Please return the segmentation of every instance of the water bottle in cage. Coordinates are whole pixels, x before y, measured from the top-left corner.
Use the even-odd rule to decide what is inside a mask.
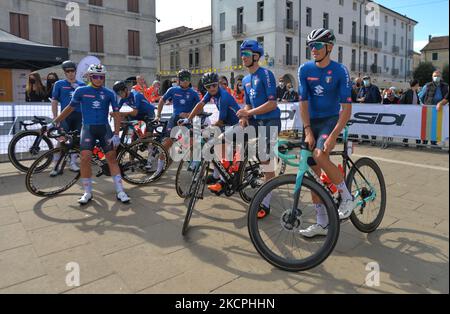
[[[337,187],[333,184],[331,180],[327,175],[325,172],[323,172],[320,177],[321,180],[325,186],[327,186],[332,193],[332,194],[336,194],[338,191]],[[339,163],[338,167],[342,174],[344,175],[344,170],[342,165],[340,164]]]
[[[354,151],[354,143],[351,141],[350,140],[347,144],[347,154],[349,157],[353,155]]]

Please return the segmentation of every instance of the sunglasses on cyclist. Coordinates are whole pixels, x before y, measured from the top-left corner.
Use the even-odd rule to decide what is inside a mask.
[[[206,89],[217,88],[218,87],[218,83],[213,83],[215,84],[210,84],[205,86]]]
[[[73,69],[69,69],[64,71],[66,73],[75,73],[75,70]]]
[[[253,56],[253,52],[248,50],[243,51],[241,53],[241,57],[251,57]]]
[[[105,76],[103,75],[91,75],[91,78],[94,80],[104,80],[105,78]]]
[[[187,77],[185,78],[181,78],[179,79],[181,83],[182,82],[190,82],[191,80],[191,79]]]
[[[323,49],[326,45],[325,43],[316,42],[318,43],[313,43],[309,44],[309,47],[311,50],[316,49],[314,50],[319,50]]]

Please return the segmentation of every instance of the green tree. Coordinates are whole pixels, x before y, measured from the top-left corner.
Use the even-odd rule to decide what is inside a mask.
[[[420,86],[423,86],[429,82],[431,82],[433,73],[436,69],[431,62],[421,62],[415,70],[414,73],[414,79],[418,79]]]
[[[449,81],[449,66],[448,64],[444,66],[442,73],[443,80],[448,84],[450,84]]]

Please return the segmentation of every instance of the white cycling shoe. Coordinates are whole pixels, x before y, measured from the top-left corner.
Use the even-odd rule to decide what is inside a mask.
[[[57,169],[53,169],[50,173],[49,176],[53,178],[58,176],[60,173]]]
[[[78,172],[80,171],[80,167],[75,163],[71,163],[69,168],[70,170],[70,171],[74,172]]]
[[[81,205],[87,205],[91,200],[92,202],[93,196],[91,193],[86,193],[79,199],[78,203]]]
[[[130,202],[131,200],[129,196],[124,192],[121,192],[117,194],[117,200],[118,200],[123,203],[125,204]]]
[[[355,209],[357,208],[358,204],[359,201],[355,198],[352,199],[354,200],[350,200],[342,201],[340,206],[338,210],[339,215],[339,219],[342,220],[348,219],[352,214]]]
[[[311,225],[309,228],[302,230],[299,231],[300,235],[307,238],[313,238],[319,236],[327,236],[328,232],[328,227],[325,227],[325,228],[318,224],[314,224],[316,225]]]

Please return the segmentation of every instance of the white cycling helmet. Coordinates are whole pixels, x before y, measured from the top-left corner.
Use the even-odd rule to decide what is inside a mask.
[[[87,72],[88,75],[92,74],[105,75],[106,75],[107,72],[105,66],[104,66],[101,64],[93,64],[89,66]]]
[[[307,38],[307,42],[308,46],[309,44],[318,42],[319,43],[330,44],[334,45],[336,42],[336,38],[332,30],[330,29],[321,28],[313,30],[308,36]]]

